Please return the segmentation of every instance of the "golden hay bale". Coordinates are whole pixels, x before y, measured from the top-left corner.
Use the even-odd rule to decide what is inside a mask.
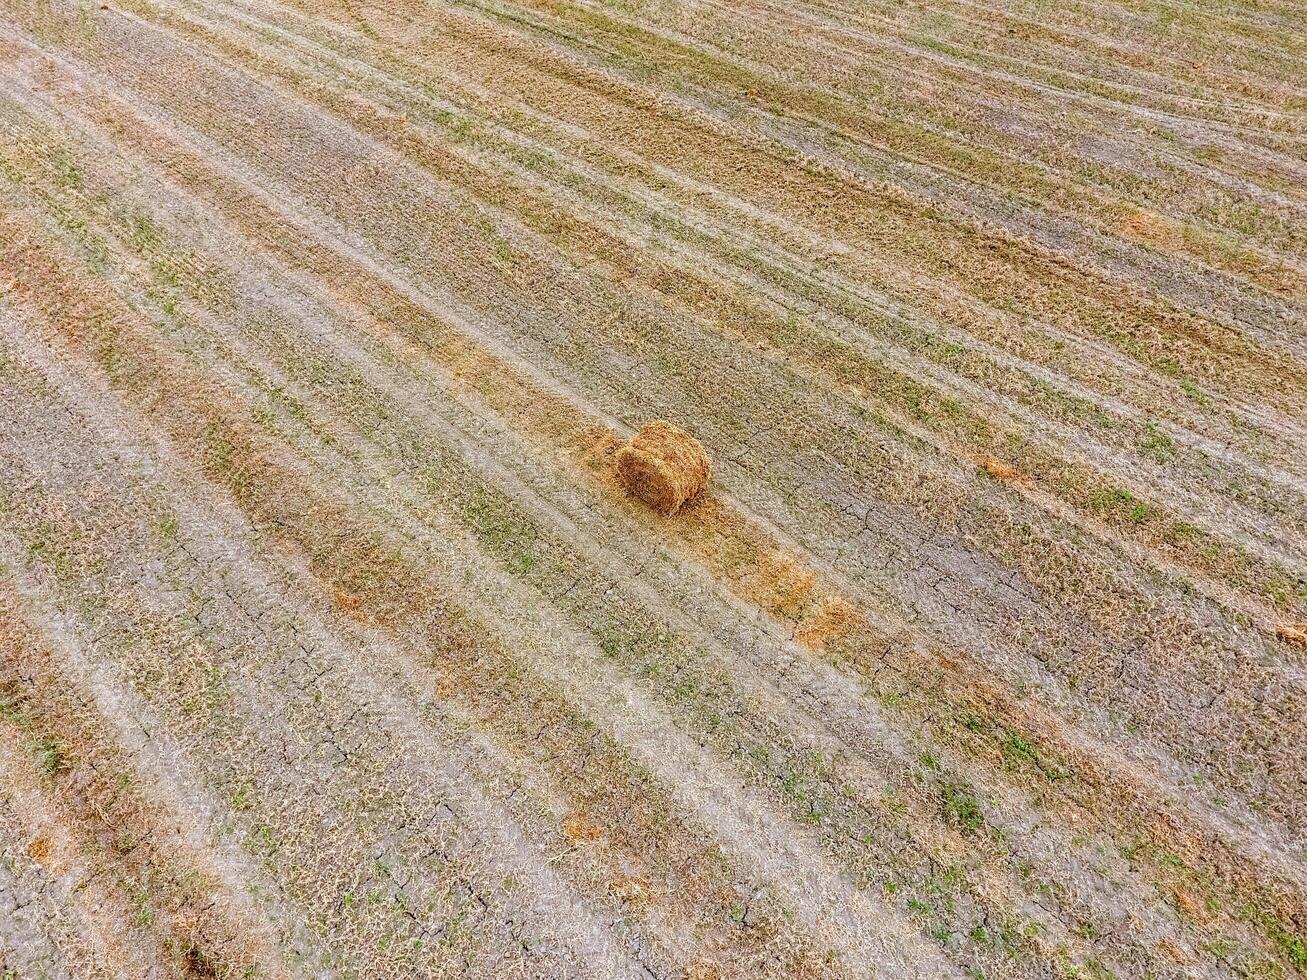
[[[667,515],[674,514],[684,504],[705,489],[711,475],[711,467],[700,442],[680,428],[666,421],[658,420],[645,425],[635,437],[618,451],[616,458],[618,476],[627,492],[643,500],[657,510]]]

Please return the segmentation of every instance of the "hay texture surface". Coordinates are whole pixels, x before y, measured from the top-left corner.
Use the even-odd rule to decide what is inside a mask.
[[[617,453],[617,471],[622,484],[628,493],[641,499],[663,514],[672,515],[706,487],[711,475],[711,466],[700,442],[680,428],[666,421],[659,420],[647,424]]]

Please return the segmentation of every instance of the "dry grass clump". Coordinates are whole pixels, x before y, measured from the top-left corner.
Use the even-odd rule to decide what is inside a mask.
[[[711,476],[711,466],[699,441],[677,426],[662,420],[647,423],[635,437],[617,453],[617,472],[623,486],[628,493],[639,498],[665,515],[675,514],[685,503],[704,490]]]
[[[33,839],[29,844],[27,850],[28,856],[34,861],[41,864],[45,864],[50,858],[52,848],[49,836],[43,834]]]
[[[1148,242],[1157,242],[1168,238],[1168,228],[1165,219],[1151,213],[1136,211],[1126,216],[1119,224],[1120,231],[1127,237]]]
[[[992,478],[1006,482],[1013,482],[1020,479],[1022,475],[1018,469],[1002,461],[990,456],[985,456],[980,461],[980,468]]]
[[[577,842],[590,842],[598,840],[602,835],[602,828],[586,814],[579,812],[573,812],[566,817],[563,824],[564,835],[570,840]]]
[[[1281,639],[1307,647],[1307,621],[1302,622],[1286,622],[1277,626],[1276,635]]]
[[[333,598],[338,608],[348,617],[359,622],[367,622],[369,618],[365,608],[363,599],[354,593],[342,588],[335,590]]]

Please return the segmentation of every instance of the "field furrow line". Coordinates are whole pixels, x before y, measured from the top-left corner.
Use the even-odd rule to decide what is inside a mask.
[[[392,113],[400,109],[405,110],[404,115],[410,115],[413,110],[408,107],[420,108],[412,101],[410,89],[410,98],[405,102],[396,101],[387,110],[384,118],[379,115],[373,117],[373,126],[368,130],[372,135],[402,152],[406,141],[411,142],[414,121],[406,119],[404,127],[400,130],[394,129],[395,118]],[[636,191],[636,196],[649,204],[660,222],[665,223],[676,220],[672,210],[683,211],[685,206],[683,202],[674,210],[661,194]],[[521,166],[512,156],[515,147],[519,146],[535,154],[550,150],[532,139],[515,136],[506,152],[506,163],[521,170]],[[568,165],[573,168],[580,167],[585,183],[578,186],[587,187],[594,181],[607,182],[615,186],[619,181],[603,171],[582,165],[579,161],[569,160]],[[353,106],[349,103],[337,103],[332,109],[346,114],[355,125],[363,125],[361,114],[363,106]],[[335,55],[333,69],[339,66],[347,73],[357,70],[359,62],[347,55]],[[379,84],[393,89],[388,77],[370,65],[366,81],[368,85]],[[223,25],[206,22],[205,31],[209,39],[222,36],[230,25],[230,21]],[[313,100],[318,93],[308,90],[301,84],[296,86],[299,93]],[[338,84],[339,77],[335,70],[318,75],[325,80],[329,76],[332,84]],[[265,44],[259,43],[259,59],[266,59],[269,53]],[[473,86],[472,91],[475,98],[486,98],[488,93]],[[308,44],[294,35],[289,35],[287,41],[291,44]],[[829,246],[814,241],[812,245],[818,251],[830,251]],[[698,230],[709,224],[701,216],[694,220]],[[765,248],[756,239],[748,244],[748,248],[761,250]],[[437,103],[433,108],[437,115],[445,111],[443,103]],[[623,162],[626,170],[637,163],[633,158]],[[677,175],[672,172],[663,172],[659,176],[676,179]],[[261,60],[255,64],[266,71],[268,60]],[[687,186],[686,191],[700,194],[703,189]],[[235,58],[240,56],[239,50],[232,50],[229,46],[228,50]],[[293,85],[299,80],[283,75]],[[321,46],[313,45],[311,49],[321,53]],[[629,196],[631,188],[623,187],[623,193]],[[578,185],[569,182],[566,186],[569,190]],[[715,227],[720,220],[714,216],[712,223]],[[623,184],[630,184],[624,177],[620,179]],[[523,106],[519,103],[516,108],[523,110]],[[466,139],[466,129],[463,135],[460,139]]]
[[[906,78],[917,78],[922,87],[938,85],[942,64],[954,64],[946,60],[934,63],[921,57],[921,51],[899,46],[886,46],[879,34],[858,37],[866,49],[855,53],[844,48],[816,42],[817,51],[811,53],[802,46],[807,37],[804,28],[811,28],[814,21],[792,8],[781,11],[764,7],[761,12],[750,19],[774,32],[778,23],[796,29],[785,32],[785,44],[799,49],[788,60],[781,62],[783,74],[791,79],[806,71],[829,72],[842,60],[850,61],[850,75],[838,77],[839,85],[822,84],[818,90],[808,89],[788,90],[791,99],[795,99],[799,105],[812,104],[832,109],[842,104],[854,107],[854,103],[816,95],[818,91],[857,91],[859,75],[853,67],[871,58],[882,77],[890,66],[882,64],[887,54],[899,56],[901,63],[893,65],[900,83]],[[747,51],[752,55],[768,53],[767,46],[747,38],[735,39],[741,20],[739,8],[731,8],[731,18],[723,18],[723,24],[705,23],[706,18],[687,17],[667,18],[668,26],[652,30],[658,37],[673,46],[673,51],[683,51],[697,41],[704,46],[681,57],[681,71],[695,71],[699,77],[719,78],[724,86],[740,85],[745,97],[760,101],[756,87],[751,93],[747,82],[751,80],[761,85],[781,83],[768,70],[771,66],[742,55],[732,57],[736,51]],[[639,38],[641,30],[650,30],[645,19],[621,16],[621,12],[589,4],[571,10],[554,8],[554,16],[567,18],[586,27],[611,27],[616,23],[625,28],[624,35]],[[867,104],[855,104],[859,110],[886,119],[879,100],[868,100]],[[984,80],[990,84],[974,83],[974,90],[994,97],[993,84],[1001,79],[1011,85],[1011,79],[990,77]],[[922,124],[926,130],[940,136],[949,129],[936,121],[939,116],[928,116]],[[1078,186],[1082,178],[1069,166],[1062,165],[1055,168],[1057,174]],[[1019,172],[1025,167],[1027,154],[1016,152],[1013,148],[1010,163]],[[974,141],[966,143],[974,153],[984,153],[992,148],[985,142]],[[1022,102],[1016,93],[1027,87],[1013,85],[1003,101]],[[785,88],[778,88],[774,94],[779,107],[786,106]],[[1301,208],[1301,201],[1285,195],[1282,202],[1288,208]],[[710,75],[704,75],[718,58],[726,61],[721,70]],[[672,25],[687,24],[695,33],[689,36]],[[718,33],[708,33],[709,27],[728,32],[727,37],[719,39]],[[816,77],[823,83],[836,80],[822,74]],[[726,10],[721,5],[709,3],[706,8]],[[704,69],[692,64],[696,59],[705,61]],[[857,126],[856,117],[845,115],[845,119]],[[737,73],[748,73],[737,82],[733,76]],[[1050,97],[1053,93],[1040,89],[1039,94]],[[1003,173],[994,173],[994,179],[1003,180]],[[737,99],[729,99],[724,104],[730,107]],[[1141,141],[1139,149],[1153,147]],[[1175,160],[1187,160],[1184,156],[1174,155]],[[776,57],[787,52],[777,48]],[[950,135],[960,135],[954,126]],[[843,35],[846,44],[853,39]],[[1158,177],[1155,170],[1149,176]],[[889,128],[887,122],[879,125]]]
[[[1267,104],[1275,94],[1288,101],[1300,96],[1302,92],[1284,88],[1262,93],[1263,101],[1233,102],[1227,97],[1219,99],[1164,91],[1159,88],[1114,77],[1109,83],[1087,72],[1071,70],[1072,60],[1064,57],[1051,58],[1052,64],[1031,59],[1031,35],[1025,35],[1019,56],[956,43],[957,30],[950,31],[948,40],[904,32],[889,18],[870,19],[862,12],[850,18],[832,19],[829,6],[803,2],[791,10],[791,15],[814,23],[839,27],[841,33],[866,43],[944,65],[990,80],[1000,80],[1075,103],[1087,104],[1125,115],[1146,113],[1151,118],[1196,125],[1200,131],[1253,134],[1264,139],[1277,134],[1276,125],[1288,129],[1291,136],[1298,119],[1293,113],[1272,110]],[[1139,96],[1156,100],[1162,109],[1139,104]],[[1209,116],[1196,115],[1176,106],[1209,111]],[[1127,69],[1136,73],[1144,70],[1127,61]],[[1284,161],[1296,167],[1300,162],[1291,156]],[[976,4],[959,4],[970,10],[982,9]],[[887,34],[901,40],[886,42]],[[1241,121],[1240,113],[1254,122]]]
[[[862,180],[864,176],[851,171],[846,155],[817,152],[812,140],[802,134],[797,140],[790,140],[781,132],[766,145],[777,145],[790,157],[814,159],[825,163],[837,178],[866,187],[876,187],[886,183],[885,179]],[[951,208],[966,220],[976,214],[976,209],[958,208],[958,203],[945,192],[931,191],[920,183],[910,183],[902,172],[896,172],[888,183],[899,193],[908,193],[932,204],[938,209]],[[687,112],[709,113],[715,125],[742,141],[758,141],[753,132],[757,124],[747,133],[732,121],[732,116],[739,116],[734,105],[729,115],[722,114],[702,101],[692,101],[688,104],[678,95]],[[1043,252],[1051,252],[1051,259],[1065,261],[1065,240],[1070,233],[1044,235]],[[1030,247],[1034,238],[1040,238],[1038,227],[1013,226],[1012,239],[1023,243],[1023,247]],[[1000,212],[985,214],[984,220],[976,223],[991,230],[1004,226]],[[546,43],[545,48],[558,54],[558,62],[569,60],[570,50]],[[1158,283],[1139,276],[1133,276],[1136,283],[1157,289]],[[1218,321],[1227,319],[1225,307],[1218,306],[1211,316]],[[1263,322],[1268,331],[1275,333],[1283,329],[1267,317]],[[1192,303],[1195,298],[1177,289],[1171,291],[1172,298],[1185,295],[1185,302]],[[1294,331],[1293,336],[1294,350],[1300,354],[1300,331]],[[615,73],[601,64],[595,71],[605,76]],[[618,73],[624,84],[636,89],[640,82],[629,81]],[[1108,263],[1114,272],[1120,273],[1120,259],[1114,264]],[[1103,277],[1102,262],[1099,258],[1097,275]],[[499,25],[499,21],[491,17],[487,25]],[[589,59],[581,59],[580,64],[591,65]],[[802,119],[802,107],[796,114]],[[660,95],[660,99],[667,99],[667,95]]]
[[[1010,178],[1018,172],[1022,172],[1017,161],[1008,161],[1008,165],[994,170],[996,178]],[[1157,244],[1162,235],[1162,228],[1154,224],[1158,217],[1148,217],[1148,222],[1155,222],[1148,226],[1148,236],[1151,244]],[[1144,218],[1131,218],[1128,223],[1128,237],[1138,239],[1138,229],[1144,229]],[[910,179],[910,175],[904,170],[903,159],[899,157],[893,173],[893,179],[902,180]],[[312,24],[303,24],[298,26],[299,30],[315,33],[326,29],[319,21]],[[926,191],[935,195],[935,200],[948,200],[949,188],[942,191],[929,191],[929,183]],[[1064,223],[1062,235],[1076,234],[1076,227]],[[1122,219],[1119,210],[1114,210],[1110,217],[1110,222],[1118,222]],[[1263,320],[1267,328],[1277,329],[1276,323],[1272,320]],[[963,192],[969,192],[965,189],[975,184],[962,184]],[[968,156],[967,161],[972,162],[973,171],[975,160]],[[1174,242],[1175,238],[1173,234],[1168,240]],[[1283,261],[1282,256],[1276,261]],[[841,162],[839,166],[846,166]],[[1025,181],[1029,185],[1029,178]],[[936,140],[934,145],[941,141]],[[357,41],[362,42],[361,37]],[[1245,315],[1241,311],[1240,316]]]
[[[905,135],[899,127],[885,123],[877,124],[878,100],[869,104],[870,116],[841,110],[847,104],[822,92],[785,85],[763,72],[745,73],[744,64],[720,64],[725,54],[715,46],[713,51],[700,50],[688,55],[681,37],[673,31],[661,44],[655,42],[649,61],[653,64],[669,63],[669,69],[700,80],[717,81],[732,97],[716,100],[714,86],[695,89],[709,98],[694,99],[695,105],[706,107],[708,102],[716,102],[716,109],[723,120],[739,117],[742,102],[770,106],[776,103],[789,109],[786,115],[801,116],[810,111],[832,118],[842,119],[845,128],[861,129],[870,124],[870,132],[895,133],[901,138]],[[611,32],[613,22],[597,16],[587,16],[582,22],[583,32],[565,28],[568,21],[528,19],[506,7],[485,7],[501,25],[528,27],[529,33],[583,60],[620,76],[633,84],[641,81],[622,69],[631,60],[625,49],[628,35],[640,36],[637,27],[631,26],[624,31],[618,29],[622,39],[615,49],[591,40],[605,36],[598,31],[606,25]],[[1230,159],[1231,155],[1246,152],[1246,144],[1232,139],[1220,140],[1226,159],[1226,170],[1218,170],[1209,165],[1204,169],[1216,183],[1236,182],[1254,185],[1262,200],[1273,202],[1290,213],[1299,213],[1303,202],[1293,191],[1299,170],[1292,169],[1287,159],[1297,159],[1297,155],[1277,158],[1279,179],[1270,181],[1268,171],[1275,165],[1263,159],[1252,159],[1237,166]],[[974,175],[981,171],[978,158],[994,151],[988,141],[969,140],[970,159],[963,157],[953,142],[942,139],[946,133],[955,137],[961,136],[956,125],[947,125],[951,118],[937,112],[922,123],[919,138],[931,135],[936,139],[927,140],[936,154],[949,155]],[[945,64],[958,68],[957,60],[939,56],[933,52],[923,60],[908,47],[891,45],[889,52],[906,60],[901,73],[894,76],[899,82],[914,77],[919,78],[921,88],[934,88]],[[1029,146],[1022,150],[1018,141],[1008,152],[1012,156],[1009,175],[997,167],[984,167],[984,171],[998,182],[1011,181],[1013,175],[1025,175],[1026,181],[1012,185],[1026,188],[1040,183],[1038,176],[1031,183]],[[1039,154],[1045,167],[1085,193],[1085,170],[1058,160],[1065,156],[1065,149],[1049,148]],[[1134,197],[1142,187],[1166,175],[1165,168],[1155,167],[1136,167],[1137,179],[1130,183],[1106,179],[1107,187]],[[1003,73],[995,77],[988,77],[990,90],[999,81],[1014,87],[1009,100],[1020,103],[1031,97],[1028,85],[1017,85],[1016,77]],[[1094,133],[1084,132],[1094,117],[1080,110],[1081,126],[1068,132],[1079,140],[1090,140]],[[1055,96],[1061,90],[1048,86],[1035,86],[1035,94],[1059,103]],[[1182,131],[1183,138],[1195,144],[1213,139],[1208,133]],[[1188,156],[1177,154],[1173,151],[1159,162],[1192,162]],[[1184,196],[1173,193],[1167,198],[1175,208],[1186,208]],[[884,57],[887,48],[875,43],[869,56]],[[1129,159],[1129,149],[1117,144],[1112,151],[1124,159]],[[587,38],[586,51],[575,50],[581,37]],[[805,149],[809,142],[800,140],[800,150]],[[557,18],[562,12],[555,8],[552,16]],[[787,74],[795,73],[792,60]],[[679,96],[683,98],[692,93],[687,91]],[[930,69],[920,68],[924,61]],[[839,87],[853,89],[852,84]],[[1124,119],[1120,123],[1128,123],[1134,120]],[[1060,105],[1061,110],[1067,110],[1068,106]],[[671,51],[660,50],[671,46]]]

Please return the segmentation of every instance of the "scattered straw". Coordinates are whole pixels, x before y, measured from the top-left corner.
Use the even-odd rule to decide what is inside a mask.
[[[701,444],[686,432],[668,422],[659,420],[646,424],[634,438],[616,454],[618,476],[627,492],[641,499],[665,515],[674,514],[688,501],[704,490],[711,476],[711,467]]]
[[[770,551],[760,556],[759,561],[762,588],[769,594],[768,606],[772,611],[788,616],[794,614],[808,602],[816,586],[816,575],[812,570],[804,567],[796,557],[777,551]]]
[[[846,600],[836,597],[827,597],[816,603],[804,616],[795,631],[794,637],[797,642],[808,649],[817,650],[823,649],[828,643],[846,636],[857,620],[857,610]]]
[[[642,878],[637,876],[619,873],[609,882],[609,891],[618,900],[628,905],[639,906],[647,905],[651,898],[651,891],[649,883]]]
[[[1172,890],[1175,908],[1190,920],[1199,923],[1205,923],[1211,921],[1212,915],[1205,902],[1192,890],[1176,885]]]

